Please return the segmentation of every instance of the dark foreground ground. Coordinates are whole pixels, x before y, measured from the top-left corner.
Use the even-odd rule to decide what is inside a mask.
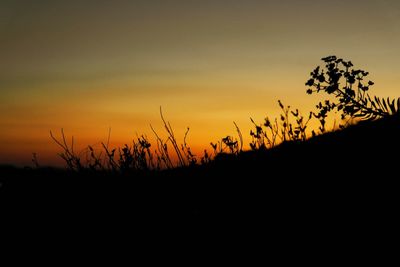
[[[116,228],[132,225],[139,222],[160,225],[170,222],[185,225],[195,222],[201,225],[212,225],[220,223],[250,230],[260,226],[291,234],[329,233],[333,236],[345,231],[367,239],[372,235],[393,236],[398,233],[400,222],[398,218],[399,208],[400,122],[396,117],[371,123],[362,123],[344,130],[319,136],[303,143],[286,143],[272,150],[261,152],[246,152],[236,158],[227,155],[219,157],[211,165],[146,174],[114,175],[98,173],[77,174],[53,169],[26,170],[7,167],[1,169],[0,194],[2,221],[12,220],[24,226],[36,222],[51,225],[61,223],[69,225],[104,226],[111,225]]]

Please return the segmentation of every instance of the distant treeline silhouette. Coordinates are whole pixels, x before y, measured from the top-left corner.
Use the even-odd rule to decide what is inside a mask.
[[[332,111],[340,115],[341,122],[338,126],[342,129],[359,120],[372,120],[400,115],[400,98],[396,99],[373,97],[368,93],[374,82],[366,79],[369,73],[360,69],[354,69],[351,61],[346,61],[335,56],[329,56],[322,59],[324,66],[317,66],[310,74],[310,78],[306,83],[308,94],[323,92],[334,96],[334,100],[327,100],[320,102],[316,105],[317,111],[302,115],[300,111],[284,105],[279,99],[278,103],[282,111],[278,118],[272,119],[266,117],[262,123],[256,123],[251,117],[250,120],[254,127],[250,132],[251,140],[249,146],[251,151],[264,151],[275,147],[284,142],[302,142],[308,139],[327,132],[327,117]],[[160,106],[160,116],[167,134],[167,138],[163,140],[151,125],[150,127],[156,138],[156,144],[152,145],[146,135],[136,136],[131,145],[127,144],[123,147],[113,148],[109,147],[110,132],[106,143],[101,143],[103,149],[99,151],[90,146],[81,153],[74,152],[74,136],[69,144],[62,128],[61,135],[58,139],[50,130],[50,136],[63,151],[58,155],[65,161],[67,169],[80,172],[91,171],[101,171],[123,173],[129,173],[153,171],[199,165],[207,165],[217,157],[226,154],[237,156],[244,152],[243,136],[238,126],[234,123],[237,133],[237,137],[228,135],[215,142],[211,142],[211,153],[205,148],[202,156],[195,155],[186,141],[189,131],[187,127],[182,143],[179,143],[170,122],[166,121]],[[309,121],[317,118],[320,125],[317,129],[308,129]],[[39,166],[35,153],[33,160],[35,167]]]

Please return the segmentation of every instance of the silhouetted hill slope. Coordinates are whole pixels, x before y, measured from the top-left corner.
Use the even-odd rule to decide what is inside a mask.
[[[327,133],[313,138],[305,142],[286,142],[277,147],[267,151],[247,152],[242,154],[236,159],[231,158],[229,163],[221,161],[221,165],[232,163],[232,168],[237,168],[252,172],[264,169],[272,172],[276,175],[284,176],[288,178],[303,174],[307,174],[309,178],[331,178],[351,180],[350,178],[356,179],[366,175],[369,177],[373,174],[378,176],[377,178],[384,176],[389,177],[395,177],[396,164],[399,160],[400,137],[400,123],[398,117],[392,117],[387,119],[370,122],[361,122],[356,125],[334,132]]]
[[[373,223],[386,226],[386,230],[397,223],[399,164],[400,140],[400,121],[398,117],[392,117],[387,119],[370,122],[363,122],[339,131],[325,134],[300,143],[289,142],[267,151],[247,151],[237,157],[230,155],[221,155],[208,165],[182,168],[155,173],[135,173],[123,175],[104,173],[75,173],[53,169],[26,170],[9,167],[1,169],[1,203],[3,210],[26,220],[32,220],[50,217],[54,220],[68,220],[95,221],[108,220],[128,222],[138,221],[149,218],[164,221],[168,218],[180,218],[186,221],[200,220],[207,221],[222,219],[246,222],[268,222],[280,227],[324,227],[328,224],[343,227],[369,227]]]

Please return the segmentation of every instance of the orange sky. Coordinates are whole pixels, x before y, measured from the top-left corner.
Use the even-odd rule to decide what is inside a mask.
[[[308,96],[304,84],[311,70],[320,63],[320,58],[333,54],[352,61],[358,67],[369,71],[376,84],[371,91],[380,96],[399,97],[400,71],[400,1],[367,1],[288,0],[272,1],[222,1],[27,1],[3,0],[0,5],[0,162],[22,165],[30,164],[31,153],[36,151],[41,164],[61,164],[56,155],[58,148],[50,139],[49,130],[56,132],[63,128],[68,136],[74,135],[78,148],[106,140],[109,126],[112,130],[111,139],[115,145],[130,143],[136,133],[151,136],[150,123],[163,134],[158,106],[163,106],[164,114],[174,127],[178,137],[182,139],[187,125],[191,128],[188,141],[195,148],[209,148],[209,143],[227,135],[235,135],[234,121],[238,124],[246,138],[251,127],[250,116],[259,122],[266,116],[274,117],[279,113],[277,99],[299,108],[306,113],[325,96]]]

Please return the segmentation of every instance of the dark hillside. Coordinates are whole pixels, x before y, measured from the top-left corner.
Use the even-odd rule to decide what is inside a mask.
[[[238,156],[221,155],[207,165],[150,173],[135,173],[123,175],[106,173],[76,173],[52,169],[29,170],[6,167],[1,168],[1,200],[2,210],[21,221],[35,221],[50,217],[52,222],[62,221],[101,222],[108,221],[129,223],[150,219],[154,221],[166,221],[179,218],[180,222],[195,221],[209,222],[221,219],[238,222],[271,223],[281,227],[313,227],[322,228],[327,226],[368,228],[381,226],[383,231],[388,231],[398,223],[397,214],[399,199],[399,180],[400,122],[398,116],[371,122],[363,122],[345,129],[315,137],[305,142],[288,142],[269,150],[243,153]]]

